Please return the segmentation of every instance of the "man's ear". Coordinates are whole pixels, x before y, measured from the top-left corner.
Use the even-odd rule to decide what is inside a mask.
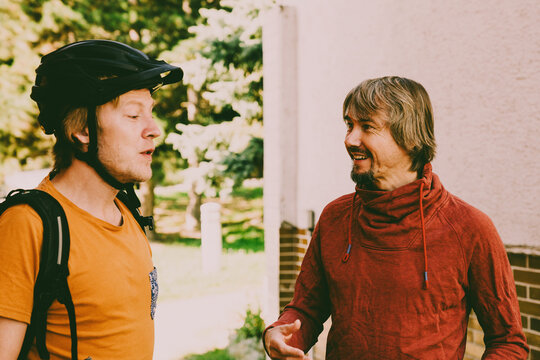
[[[81,131],[74,132],[71,136],[71,140],[75,143],[76,146],[80,148],[81,151],[86,152],[88,151],[89,139],[88,127],[84,127]]]

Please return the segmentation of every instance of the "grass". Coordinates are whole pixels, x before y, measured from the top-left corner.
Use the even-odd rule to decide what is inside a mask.
[[[235,189],[232,194],[235,197],[241,197],[247,200],[258,199],[262,198],[263,194],[263,189],[260,187],[256,187],[248,188],[244,187],[240,187],[236,189]]]
[[[230,199],[221,203],[222,207],[221,215],[223,239],[223,249],[240,250],[255,252],[262,252],[264,248],[264,232],[262,219],[263,205],[262,197],[263,193],[261,187],[249,188],[240,187],[233,192]],[[178,243],[194,247],[200,247],[200,238],[195,236],[181,236],[182,225],[185,221],[185,214],[189,199],[186,193],[179,192],[173,194],[156,196],[155,214],[157,229],[156,240],[165,243]]]
[[[201,240],[197,237],[180,237],[181,226],[185,218],[185,213],[188,202],[187,194],[179,192],[174,194],[157,196],[155,212],[157,231],[152,248],[154,261],[158,270],[160,289],[159,299],[186,298],[215,294],[248,288],[252,289],[261,286],[265,268],[262,214],[263,203],[262,198],[262,188],[240,188],[234,191],[230,199],[222,204],[221,216],[223,235],[223,251],[221,259],[221,271],[215,274],[203,274],[200,248]]]
[[[158,271],[160,289],[159,300],[188,298],[228,292],[238,290],[259,288],[262,284],[265,268],[265,260],[264,253],[260,252],[232,251],[224,251],[221,258],[221,271],[214,274],[203,274],[202,269],[200,248],[177,243],[162,244],[157,242],[152,244],[153,259]]]

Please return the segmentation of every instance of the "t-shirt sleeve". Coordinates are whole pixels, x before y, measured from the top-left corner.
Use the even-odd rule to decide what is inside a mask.
[[[43,226],[39,215],[28,205],[17,205],[6,210],[0,218],[0,316],[29,324],[30,321],[33,303],[33,291],[39,268],[40,254],[43,235]]]

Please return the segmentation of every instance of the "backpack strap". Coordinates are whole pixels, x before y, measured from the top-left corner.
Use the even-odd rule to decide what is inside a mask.
[[[117,197],[120,201],[126,205],[135,219],[138,223],[145,234],[146,234],[146,226],[150,230],[154,230],[154,220],[152,216],[143,216],[140,211],[141,204],[134,190],[133,186],[128,186],[118,192]]]
[[[27,329],[18,360],[25,360],[35,338],[39,356],[43,359],[49,359],[50,355],[46,347],[46,340],[47,312],[52,303],[56,299],[66,307],[70,324],[71,346],[71,359],[77,359],[77,337],[75,312],[67,280],[69,274],[68,265],[70,246],[69,230],[64,210],[55,198],[45,192],[38,190],[26,190],[18,189],[9,193],[5,201],[0,204],[0,215],[9,207],[20,204],[28,204],[35,210],[42,220],[43,226],[43,242],[41,250],[40,265],[38,274],[34,289],[33,307],[30,324]]]

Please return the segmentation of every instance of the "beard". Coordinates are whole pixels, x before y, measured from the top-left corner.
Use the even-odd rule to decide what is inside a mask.
[[[353,166],[353,167],[350,174],[351,178],[356,184],[359,188],[368,189],[372,188],[376,188],[374,184],[374,174],[371,168],[370,170],[369,170],[365,172],[357,172],[354,165]]]
[[[130,183],[137,183],[146,181],[151,177],[152,173],[151,167],[140,163],[134,162],[130,163],[120,158],[111,151],[106,151],[108,149],[98,148],[98,160],[101,164],[104,170],[116,180],[123,184]]]

